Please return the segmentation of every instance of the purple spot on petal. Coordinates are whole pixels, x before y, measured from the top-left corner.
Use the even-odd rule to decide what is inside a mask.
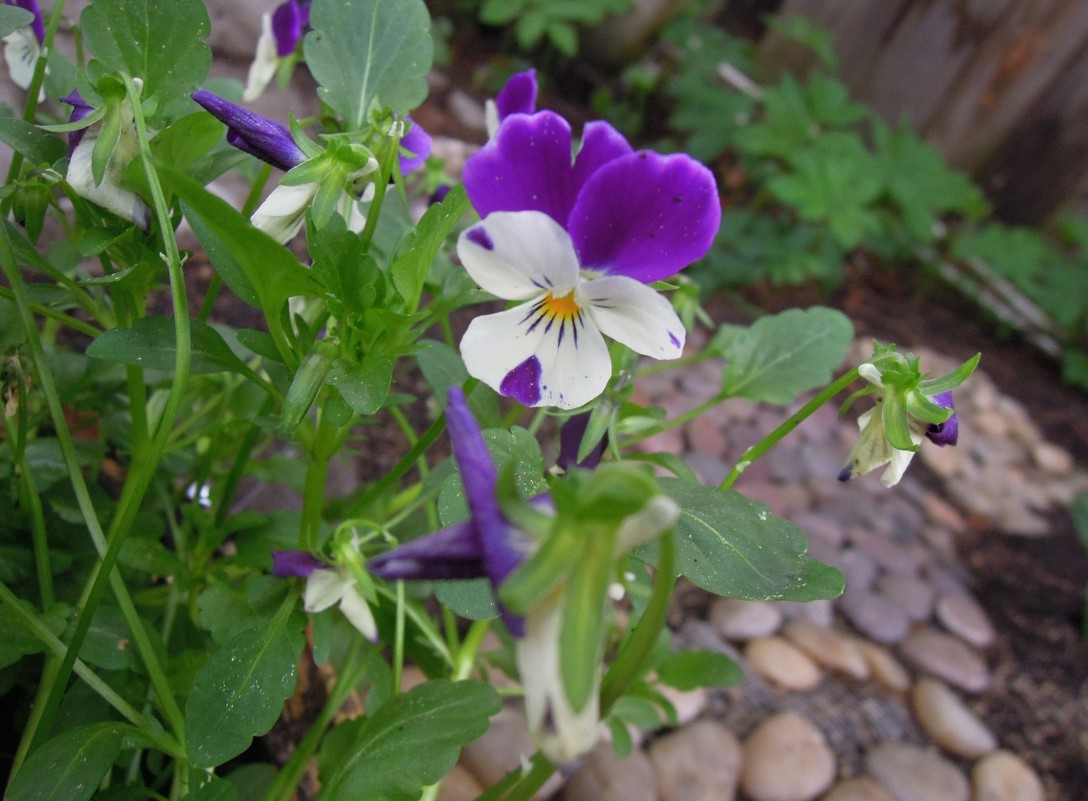
[[[482,226],[478,226],[469,230],[466,235],[468,240],[489,251],[494,250],[494,244],[486,230]]]
[[[536,356],[531,356],[505,375],[500,385],[500,391],[503,395],[514,398],[524,405],[532,406],[538,403],[541,396],[540,389],[541,365]]]
[[[669,331],[669,338],[674,347],[681,348],[681,342],[676,336],[676,335]]]

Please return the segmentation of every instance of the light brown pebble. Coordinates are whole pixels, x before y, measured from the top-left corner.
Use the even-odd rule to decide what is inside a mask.
[[[489,730],[481,737],[463,747],[461,759],[463,763],[486,788],[492,786],[536,752],[536,745],[523,715],[517,709],[507,706],[491,719]],[[549,785],[553,791],[557,788],[559,779],[555,776],[556,781]]]
[[[633,750],[626,758],[621,759],[610,744],[602,742],[595,747],[565,784],[563,792],[563,801],[657,801],[658,789],[654,771],[647,756],[640,750]]]
[[[832,784],[836,770],[836,760],[821,731],[806,718],[791,712],[782,712],[764,720],[747,739],[744,745],[741,784],[743,791],[754,801],[812,801]]]
[[[822,797],[820,801],[897,801],[886,790],[873,780],[865,777],[861,777],[840,782],[833,786],[829,792]]]
[[[973,597],[961,593],[941,595],[936,604],[936,616],[940,623],[951,632],[959,636],[973,645],[984,648],[992,644],[995,638],[995,630],[985,611]]]
[[[752,640],[748,643],[743,654],[750,667],[760,676],[771,683],[788,690],[801,691],[811,689],[820,683],[823,677],[821,670],[803,651],[781,637],[774,636]]]
[[[911,635],[900,645],[903,658],[912,665],[941,679],[952,685],[970,692],[982,692],[990,686],[991,676],[985,662],[967,645],[953,636],[933,631],[923,631]]]
[[[485,789],[471,772],[459,762],[443,779],[437,797],[437,801],[474,801]]]
[[[1036,464],[1045,472],[1054,476],[1062,476],[1067,475],[1073,471],[1075,464],[1073,457],[1068,450],[1057,445],[1047,442],[1039,442],[1032,449],[1032,457]]]
[[[866,764],[870,773],[884,786],[897,801],[968,801],[970,792],[968,782],[956,766],[933,750],[892,742],[877,744],[866,756]]]
[[[916,718],[923,729],[936,744],[953,754],[974,760],[997,749],[997,741],[990,729],[973,713],[953,691],[940,681],[928,678],[920,678],[912,690],[912,704]]]
[[[905,691],[911,687],[911,677],[909,673],[897,659],[886,649],[878,645],[858,639],[855,643],[865,658],[869,665],[872,678],[890,689],[897,691]]]
[[[901,642],[910,631],[911,621],[905,610],[885,595],[865,590],[848,590],[839,601],[839,607],[851,624],[860,632],[872,640],[881,643],[892,643]]]
[[[848,675],[860,680],[868,678],[869,673],[868,665],[861,653],[849,638],[833,629],[806,620],[796,619],[787,624],[783,631],[784,635],[817,662],[828,668]]]
[[[745,641],[774,634],[781,625],[783,617],[781,610],[771,603],[763,601],[749,601],[737,599],[719,598],[713,602],[709,611],[709,620],[724,638],[737,641]]]
[[[738,786],[741,762],[741,746],[736,737],[720,723],[702,720],[658,739],[649,749],[648,755],[656,776],[662,801],[733,801]]]
[[[997,751],[980,760],[973,768],[971,776],[975,794],[974,801],[1044,801],[1045,793],[1041,780],[1032,768],[1019,757],[1007,751]]]

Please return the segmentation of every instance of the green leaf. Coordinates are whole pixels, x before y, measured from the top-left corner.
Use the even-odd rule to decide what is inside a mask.
[[[380,354],[365,357],[361,367],[356,367],[341,359],[334,361],[332,369],[325,376],[325,383],[335,388],[346,402],[355,412],[365,415],[373,414],[382,408],[388,395],[392,380],[395,361],[392,357]]]
[[[296,666],[305,642],[302,631],[305,619],[301,614],[286,615],[278,615],[268,624],[255,626],[238,635],[213,655],[195,677],[186,706],[186,748],[193,765],[204,768],[215,767],[240,754],[248,748],[253,737],[267,733],[280,715],[284,702],[295,689]]]
[[[155,101],[154,121],[173,119],[190,106],[189,94],[197,89],[207,75],[211,62],[211,52],[204,41],[210,32],[210,19],[202,0],[171,0],[167,8],[158,0],[97,0],[87,6],[81,17],[81,29],[89,49],[106,72],[124,71],[143,80],[142,98]]]
[[[173,317],[149,316],[137,320],[129,327],[110,329],[95,339],[87,349],[87,354],[94,357],[146,368],[173,372],[177,352]],[[195,373],[233,372],[246,373],[250,370],[231,350],[220,334],[212,327],[198,319],[190,318],[190,327],[192,344],[191,371]]]
[[[834,369],[842,363],[853,336],[853,325],[840,311],[822,307],[813,307],[806,310],[795,309],[762,318],[746,329],[732,326],[724,327],[711,343],[710,349],[726,358],[727,362],[722,377],[723,392],[729,397],[743,397],[749,400],[788,404],[800,394],[828,382]]]
[[[461,748],[487,731],[489,718],[501,710],[501,697],[489,685],[467,681],[454,683],[447,680],[431,680],[386,703],[370,716],[340,725],[328,738],[317,760],[322,787],[317,801],[353,801],[358,798],[373,801],[416,801],[423,787],[435,783],[454,766]]]
[[[684,691],[694,690],[699,687],[726,687],[740,684],[743,680],[743,673],[739,666],[725,654],[713,651],[702,650],[671,652],[656,668],[656,673],[661,682],[668,686]]]
[[[65,156],[66,146],[63,140],[42,130],[38,127],[12,116],[0,117],[0,141],[22,154],[28,162],[35,165],[52,164]],[[10,8],[6,6],[0,6],[0,11]],[[13,8],[9,10],[22,10]]]
[[[459,184],[451,190],[440,204],[431,205],[421,219],[416,230],[407,237],[404,250],[395,258],[390,267],[390,273],[397,291],[405,301],[408,312],[413,312],[418,307],[420,298],[432,261],[455,226],[471,208],[463,186]]]
[[[224,644],[248,629],[256,626],[270,618],[282,603],[289,586],[288,582],[274,576],[251,573],[240,585],[231,585],[215,576],[206,590],[200,593],[197,600],[198,617],[201,627],[210,632],[216,643]]]
[[[149,144],[156,162],[169,164],[178,169],[185,170],[212,151],[223,138],[226,126],[214,117],[202,110],[182,117],[165,129],[156,134]]]
[[[682,509],[676,533],[678,571],[698,586],[725,597],[753,600],[782,600],[805,601],[837,597],[843,591],[844,579],[839,571],[806,556],[808,544],[804,533],[790,522],[772,515],[766,506],[731,490],[709,488],[663,477],[661,487]],[[656,562],[656,542],[635,552],[652,563]]]
[[[27,27],[33,22],[34,15],[25,9],[11,6],[4,5],[0,7],[0,37],[6,36],[20,28]]]
[[[320,97],[346,119],[349,132],[362,128],[373,106],[387,107],[402,115],[419,105],[427,95],[426,76],[433,58],[433,44],[430,32],[430,17],[423,0],[314,0],[310,14],[311,30],[303,40],[306,64],[318,83]]]
[[[499,617],[499,609],[489,580],[485,578],[468,580],[435,581],[434,586],[435,596],[441,604],[460,617],[471,620],[487,620]]]
[[[5,797],[9,801],[85,801],[91,798],[120,752],[125,735],[135,731],[131,726],[117,723],[94,723],[73,728],[53,738],[31,753],[13,780]]]

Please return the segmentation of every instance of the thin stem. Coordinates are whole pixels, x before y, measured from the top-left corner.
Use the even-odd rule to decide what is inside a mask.
[[[33,472],[26,458],[25,449],[19,458],[22,503],[30,512],[33,547],[42,609],[47,611],[54,605],[55,601],[53,578],[46,527],[41,499],[36,487]]]
[[[32,301],[28,304],[34,314],[54,321],[73,330],[91,337],[96,337],[103,333],[101,329],[63,312],[46,305]],[[13,293],[6,287],[0,285],[0,297],[13,301]]]
[[[800,423],[823,405],[858,379],[860,375],[858,369],[854,368],[827,387],[760,441],[745,451],[736,465],[721,483],[718,489],[729,489],[749,465],[765,453],[787,435],[797,428]]]
[[[404,659],[406,603],[404,581],[398,580],[395,587],[396,599],[394,648],[392,670],[392,694],[400,694],[403,673]]]
[[[630,446],[662,432],[682,426],[723,402],[729,396],[724,393],[719,394],[705,401],[698,406],[674,418],[663,422],[659,425],[633,435],[623,440],[622,447]]]
[[[452,677],[455,682],[469,678],[476,664],[476,657],[480,646],[490,626],[490,620],[477,620],[471,624],[457,652]]]

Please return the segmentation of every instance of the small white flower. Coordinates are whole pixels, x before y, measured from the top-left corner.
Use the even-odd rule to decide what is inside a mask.
[[[275,75],[279,62],[277,44],[272,27],[272,17],[271,13],[264,13],[261,19],[261,33],[258,39],[254,59],[248,72],[246,85],[242,97],[243,102],[251,102],[259,98]]]
[[[305,611],[312,613],[320,612],[339,602],[340,609],[356,629],[370,641],[376,642],[378,638],[377,626],[366,599],[359,591],[355,580],[348,568],[315,569],[307,578],[303,599]]]
[[[31,27],[24,27],[16,30],[4,37],[4,57],[7,64],[12,82],[21,89],[25,90],[29,88],[37,62],[41,54],[41,47]]]

